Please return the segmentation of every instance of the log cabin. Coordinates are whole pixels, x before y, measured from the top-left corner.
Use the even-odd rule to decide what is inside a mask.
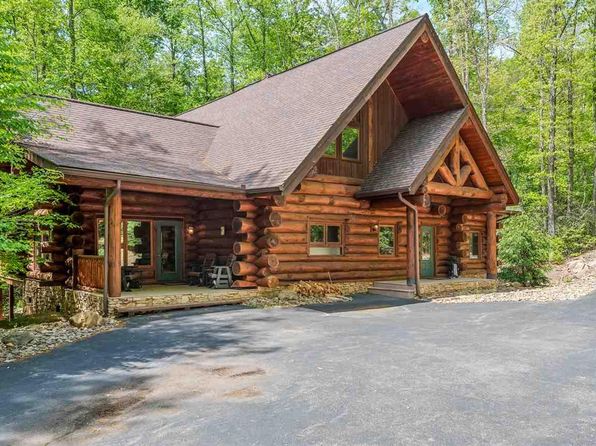
[[[462,276],[495,279],[497,271],[497,225],[507,213],[506,206],[518,203],[518,195],[449,60],[428,17],[422,16],[372,37],[260,81],[173,118],[68,99],[46,98],[46,109],[35,117],[58,123],[50,134],[24,141],[31,163],[61,170],[70,201],[57,211],[71,214],[77,228],[56,228],[40,241],[29,276],[83,289],[106,289],[109,297],[121,296],[121,265],[139,267],[144,283],[181,282],[203,256],[236,254],[233,288],[273,287],[301,280],[365,281],[403,279],[412,287],[422,278],[447,277],[450,262],[457,262]]]

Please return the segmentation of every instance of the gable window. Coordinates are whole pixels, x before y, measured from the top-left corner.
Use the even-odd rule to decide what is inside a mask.
[[[329,224],[316,222],[309,225],[309,255],[324,255],[337,256],[342,255],[342,226],[339,224]]]
[[[380,226],[378,234],[379,238],[378,242],[379,250],[379,255],[384,256],[391,256],[395,255],[395,239],[396,241],[395,232],[395,226]]]
[[[480,258],[480,236],[479,232],[471,232],[470,235],[470,258],[472,259],[476,259]]]
[[[348,125],[335,140],[327,146],[324,155],[328,157],[351,161],[360,161],[360,140],[359,136],[360,132],[358,121],[354,121]]]

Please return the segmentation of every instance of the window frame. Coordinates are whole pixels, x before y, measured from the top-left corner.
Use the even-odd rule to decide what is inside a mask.
[[[136,265],[135,268],[144,269],[150,269],[154,268],[155,247],[154,244],[154,231],[153,220],[145,218],[136,218],[122,218],[121,235],[121,266],[128,266],[128,243],[127,230],[128,222],[131,221],[145,222],[149,223],[149,235],[150,257],[150,263],[146,265]],[[103,235],[100,231],[100,223],[104,221],[103,217],[98,217],[96,221],[95,253],[99,256],[100,239]]]
[[[323,222],[314,220],[308,222],[307,241],[307,255],[315,257],[325,257],[323,256],[336,257],[343,256],[345,251],[344,246],[344,226],[343,222]],[[311,242],[311,230],[312,226],[323,226],[323,242]],[[339,254],[311,254],[311,247],[335,248],[339,248]],[[328,227],[330,226],[339,227],[339,242],[328,242]]]
[[[361,136],[362,132],[359,116],[358,116],[346,126],[333,141],[328,144],[323,155],[323,157],[330,159],[337,159],[343,161],[355,163],[362,163],[362,140]],[[342,138],[343,134],[348,127],[354,129],[358,132],[357,141],[358,141],[357,148],[357,159],[350,158],[343,157],[342,146]],[[326,153],[328,147],[335,142],[335,154],[331,155]]]
[[[473,260],[481,260],[482,258],[482,236],[481,231],[470,231],[469,236],[469,258]],[[477,253],[475,256],[473,253],[473,245],[472,240],[475,234],[476,236],[477,234]]]
[[[395,257],[397,254],[397,245],[398,247],[397,238],[398,240],[397,233],[397,225],[384,224],[379,226],[377,239],[378,249],[378,255],[384,257]],[[393,252],[390,254],[385,254],[381,253],[381,246],[380,241],[382,228],[391,228],[393,235]]]

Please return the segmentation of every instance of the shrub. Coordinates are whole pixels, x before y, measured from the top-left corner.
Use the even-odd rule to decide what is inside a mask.
[[[527,286],[545,285],[548,280],[545,274],[549,261],[550,247],[550,241],[545,232],[536,221],[526,215],[522,214],[508,219],[500,232],[499,249],[500,270],[499,275],[503,280],[522,283]]]
[[[582,222],[574,225],[560,226],[559,233],[555,241],[559,249],[560,255],[564,258],[571,256],[577,256],[596,247],[596,237],[591,234],[590,228],[587,222]]]

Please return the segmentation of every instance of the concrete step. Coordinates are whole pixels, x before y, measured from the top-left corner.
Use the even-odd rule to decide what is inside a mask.
[[[395,291],[410,292],[415,292],[415,286],[397,282],[393,281],[373,281],[373,287],[377,287],[381,288],[390,289]]]
[[[409,290],[397,290],[391,287],[381,286],[373,286],[368,289],[368,293],[378,295],[401,298],[407,298],[411,299],[415,298],[415,289]]]

